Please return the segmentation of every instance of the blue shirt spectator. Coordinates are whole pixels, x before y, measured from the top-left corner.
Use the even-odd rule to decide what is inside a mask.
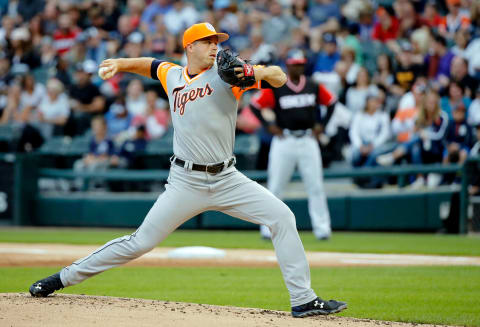
[[[318,54],[314,66],[314,72],[330,72],[334,71],[335,65],[340,59],[341,57],[337,49],[336,40],[334,35],[329,33],[323,34],[323,51]]]
[[[146,24],[149,30],[155,30],[155,17],[158,15],[165,15],[172,7],[170,0],[155,0],[147,6],[143,12],[140,20],[142,24]]]
[[[108,133],[108,137],[114,139],[122,133],[127,131],[131,124],[132,116],[128,112],[124,104],[117,101],[111,105],[108,112],[105,114],[105,118],[107,126]]]
[[[340,19],[340,9],[336,1],[330,0],[316,0],[308,10],[308,15],[310,19],[310,27],[315,27],[325,23],[331,18]]]

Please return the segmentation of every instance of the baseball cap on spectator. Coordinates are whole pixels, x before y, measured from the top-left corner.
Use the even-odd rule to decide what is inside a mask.
[[[130,33],[127,39],[129,41],[127,42],[138,44],[142,43],[144,41],[144,37],[143,37],[142,33],[136,31],[131,33]]]
[[[322,37],[324,43],[332,43],[336,44],[336,38],[334,34],[330,33],[324,33]]]
[[[304,64],[308,61],[307,60],[302,50],[298,49],[293,49],[288,53],[286,61],[287,66],[288,65],[293,65]]]
[[[183,37],[183,47],[186,48],[186,46],[198,40],[208,37],[217,35],[218,39],[218,43],[223,42],[229,39],[229,35],[225,33],[217,33],[215,29],[211,24],[207,22],[202,23],[194,24],[185,31]]]
[[[89,74],[91,74],[95,73],[97,69],[97,65],[95,62],[95,61],[89,59],[77,64],[76,66],[76,70],[85,72]]]

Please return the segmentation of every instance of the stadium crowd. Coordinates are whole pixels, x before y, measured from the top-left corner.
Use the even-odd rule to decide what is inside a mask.
[[[341,0],[262,0],[254,1],[208,0],[204,1],[162,0],[9,0],[0,0],[0,125],[11,127],[17,138],[5,151],[34,151],[56,136],[78,137],[94,130],[88,154],[76,166],[82,169],[98,157],[104,166],[130,166],[131,151],[144,150],[147,143],[160,138],[169,131],[169,109],[163,90],[154,81],[120,73],[105,82],[96,75],[98,65],[106,58],[149,56],[185,65],[181,37],[185,28],[197,22],[208,21],[218,30],[231,36],[221,47],[228,47],[256,64],[276,64],[282,66],[289,49],[302,49],[308,59],[306,74],[329,89],[337,98],[335,111],[320,140],[326,166],[333,160],[349,160],[353,166],[390,165],[407,161],[415,164],[430,163],[461,163],[470,155],[477,155],[480,147],[480,0]],[[269,137],[249,109],[249,96],[245,96],[240,104],[238,133],[256,133],[267,144]],[[437,185],[441,182],[436,175],[418,176],[412,186]]]

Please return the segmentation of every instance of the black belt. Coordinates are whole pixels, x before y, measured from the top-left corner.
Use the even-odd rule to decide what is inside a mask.
[[[285,131],[284,129],[284,134],[289,136],[293,136],[298,138],[306,136],[311,134],[311,130],[310,129],[304,130],[290,130],[286,129]]]
[[[206,165],[194,164],[193,164],[191,169],[196,171],[200,171],[207,172],[211,174],[217,174],[221,172],[225,168],[223,162],[219,163]],[[185,161],[181,159],[177,158],[174,158],[172,162],[179,166],[184,167],[185,165]],[[231,158],[227,164],[227,168],[232,166],[235,162],[235,158]]]

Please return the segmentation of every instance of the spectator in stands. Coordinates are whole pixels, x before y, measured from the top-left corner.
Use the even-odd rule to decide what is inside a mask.
[[[421,27],[423,23],[420,15],[416,13],[413,3],[410,1],[395,1],[393,5],[396,14],[396,18],[398,19],[400,23],[399,25],[398,38],[409,38],[413,31]]]
[[[63,55],[67,53],[73,46],[75,42],[77,37],[81,32],[79,28],[73,24],[71,17],[68,13],[62,13],[58,18],[58,29],[54,32],[53,37],[54,41],[54,45],[59,55]]]
[[[10,37],[10,47],[7,47],[7,54],[11,63],[11,70],[13,74],[25,74],[41,65],[40,56],[33,47],[31,39],[30,33],[27,28],[23,27],[18,27],[11,32]]]
[[[376,15],[378,19],[374,26],[372,34],[372,39],[377,40],[383,43],[388,43],[386,42],[392,41],[396,39],[398,35],[400,26],[399,20],[395,17],[393,13],[389,12],[389,10],[383,7],[379,7],[377,10]]]
[[[425,60],[426,72],[428,78],[436,81],[442,84],[450,77],[450,71],[451,63],[455,55],[448,49],[446,39],[440,35],[436,35],[433,37],[432,48],[432,53],[426,56]]]
[[[436,29],[443,23],[443,18],[438,11],[437,4],[435,0],[430,0],[426,2],[422,17],[423,19],[423,23],[427,25],[429,28]]]
[[[357,63],[356,62],[356,55],[355,51],[351,48],[345,46],[342,51],[341,56],[341,61],[345,63],[347,70],[348,68],[345,78],[346,78],[346,82],[350,85],[355,84],[357,80],[357,77],[361,67],[362,66]]]
[[[421,149],[418,141],[418,137],[415,133],[416,131],[415,127],[420,105],[423,103],[425,90],[425,86],[417,86],[419,89],[415,91],[419,95],[418,98],[417,104],[410,108],[406,108],[397,111],[392,121],[391,128],[392,133],[396,138],[396,144],[393,151],[379,156],[377,157],[377,161],[380,165],[389,166],[393,164],[407,155],[411,156],[411,161],[417,163],[421,162]]]
[[[97,65],[101,63],[106,57],[107,53],[107,42],[103,38],[102,33],[95,27],[91,27],[84,31],[86,39],[86,60],[93,60]]]
[[[228,41],[227,39],[227,43],[235,52],[239,53],[244,50],[249,48],[251,45],[251,41],[249,35],[251,27],[249,23],[249,16],[244,12],[238,11],[236,15],[237,19],[237,28],[229,32],[230,37]]]
[[[127,43],[127,39],[130,34],[134,31],[134,27],[131,23],[130,18],[129,16],[124,14],[119,17],[117,24],[117,29],[111,33],[111,37],[119,41],[120,45],[120,47],[122,47]]]
[[[7,107],[8,89],[13,77],[10,71],[10,63],[6,55],[0,52],[0,122],[2,121],[1,117],[4,110]]]
[[[406,42],[401,42],[401,50],[396,57],[398,64],[394,72],[394,82],[390,90],[394,95],[400,96],[407,92],[411,90],[413,84],[417,78],[423,75],[424,71],[423,67],[413,62],[412,53],[413,49],[410,43]]]
[[[399,102],[397,111],[398,111],[415,107],[419,107],[423,100],[423,97],[427,87],[427,80],[424,76],[420,76],[416,78],[416,79],[410,91],[406,93],[401,97]]]
[[[469,109],[467,117],[467,121],[470,126],[475,126],[480,125],[480,85],[475,92],[475,97],[473,101],[469,107]]]
[[[349,88],[346,93],[346,100],[345,104],[350,111],[355,114],[363,111],[366,105],[367,95],[368,97],[369,92],[374,92],[377,90],[376,86],[370,84],[370,79],[369,74],[367,69],[362,66],[359,70],[357,77],[355,85]]]
[[[107,126],[107,134],[110,139],[114,140],[116,144],[121,144],[127,137],[127,132],[131,124],[132,120],[132,115],[128,111],[125,104],[125,97],[121,94],[116,97],[114,102],[110,105],[109,109],[105,115],[104,115]]]
[[[142,14],[141,19],[141,23],[147,28],[142,30],[154,30],[155,26],[155,16],[163,16],[172,8],[170,0],[154,0],[146,7]]]
[[[480,82],[468,74],[468,65],[465,59],[459,56],[455,56],[451,63],[451,80],[458,83],[465,91],[465,96],[473,99],[476,96],[475,93]]]
[[[96,171],[105,170],[109,168],[111,164],[112,157],[115,153],[114,143],[107,135],[107,128],[105,120],[102,116],[94,116],[91,121],[91,126],[93,134],[89,147],[89,152],[74,163],[74,170],[78,172],[83,171]],[[81,189],[83,182],[82,178],[75,181],[75,186],[79,189]]]
[[[289,38],[294,27],[298,26],[296,21],[291,14],[283,11],[281,4],[277,1],[270,1],[269,11],[270,15],[263,23],[262,29],[264,36],[266,42],[270,44],[274,44],[287,41]]]
[[[15,120],[23,123],[27,123],[32,121],[37,114],[37,110],[38,106],[42,101],[45,96],[46,92],[45,86],[43,84],[36,82],[34,76],[29,74],[22,77],[21,82],[21,92],[19,100],[19,105]]]
[[[472,180],[470,181],[469,190],[469,194],[473,196],[477,196],[480,195],[480,172],[477,164],[474,171],[471,176],[472,176]],[[475,125],[476,142],[473,146],[469,154],[469,156],[474,157],[479,157],[480,155],[480,124]]]
[[[111,159],[111,166],[122,168],[135,169],[141,169],[145,168],[143,161],[140,155],[146,150],[147,142],[146,134],[146,130],[144,125],[141,125],[134,127],[135,132],[132,138],[125,140],[117,154],[113,155]]]
[[[21,89],[20,85],[15,83],[8,87],[6,99],[6,105],[2,112],[0,119],[0,124],[21,123],[19,119],[21,115],[18,115],[18,110],[20,98]]]
[[[443,111],[447,113],[450,120],[454,119],[453,118],[453,112],[458,109],[462,108],[466,111],[468,117],[468,110],[471,103],[471,99],[464,96],[464,90],[462,86],[457,82],[451,81],[448,86],[448,95],[442,97],[441,102],[441,107]]]
[[[323,41],[323,47],[322,45],[323,50],[317,56],[314,66],[313,72],[331,72],[335,69],[335,65],[340,59],[340,55],[337,48],[336,38],[334,34],[329,33],[325,33],[322,37]]]
[[[46,141],[54,135],[63,135],[63,129],[67,122],[70,113],[70,109],[68,96],[64,92],[64,86],[57,78],[50,78],[47,82],[46,86],[47,96],[43,97],[38,108],[38,121],[34,125],[40,132]]]
[[[145,114],[138,114],[133,118],[132,123],[133,130],[142,125],[145,126],[146,132],[146,140],[155,139],[159,138],[164,135],[167,130],[169,126],[170,120],[170,115],[167,106],[168,104],[160,99],[159,100],[157,93],[153,90],[149,90],[151,91],[146,92],[146,110]]]
[[[309,7],[308,12],[308,16],[310,20],[310,25],[312,28],[315,27],[323,30],[327,28],[328,22],[332,20],[339,21],[341,16],[340,9],[339,5],[335,1],[331,0],[315,0]]]
[[[92,76],[97,70],[97,65],[92,60],[88,60],[76,65],[75,80],[69,91],[70,97],[70,106],[72,110],[69,125],[66,132],[69,135],[79,135],[84,133],[89,128],[92,117],[99,114],[102,114],[105,108],[105,98],[101,95],[97,86],[92,83]]]
[[[100,9],[102,21],[100,26],[94,26],[104,30],[108,32],[114,31],[117,23],[121,15],[121,12],[115,0],[103,0],[97,3],[100,7]],[[95,5],[95,1],[94,3],[93,5]]]
[[[126,107],[129,114],[133,116],[140,115],[145,115],[147,106],[147,101],[142,82],[138,79],[132,79],[129,83],[127,87],[126,94]]]
[[[445,37],[452,40],[456,32],[460,29],[468,29],[470,26],[470,19],[468,13],[461,11],[461,0],[447,0],[448,14],[444,18],[442,22],[439,27],[439,32]]]
[[[464,107],[460,107],[453,112],[453,119],[449,122],[445,137],[446,146],[443,158],[444,164],[455,163],[463,164],[467,157],[472,143],[472,129],[467,123],[465,108]]]
[[[389,117],[386,113],[381,111],[380,103],[376,93],[369,93],[367,97],[365,109],[355,114],[352,121],[349,132],[350,141],[352,146],[352,164],[354,167],[365,166],[375,166],[377,156],[385,152],[383,145],[386,143],[390,135],[390,121]]]
[[[144,42],[145,40],[143,34],[137,31],[135,31],[130,34],[127,39],[127,42],[123,48],[123,55],[128,58],[135,58],[147,55],[148,51],[149,50],[144,48]]]
[[[171,58],[174,51],[175,45],[175,41],[174,36],[170,35],[167,31],[163,16],[158,15],[155,19],[156,30],[146,35],[146,47],[151,50],[153,55],[167,58]]]
[[[169,33],[177,37],[181,35],[185,29],[194,24],[198,22],[200,18],[199,14],[193,5],[189,4],[182,0],[177,0],[173,2],[171,9],[164,15],[164,21]]]
[[[140,25],[142,13],[144,11],[145,5],[145,1],[143,0],[127,0],[127,6],[125,12],[129,15],[130,21],[131,24],[134,29],[138,29]]]
[[[416,123],[416,130],[422,144],[422,158],[420,163],[438,163],[442,162],[444,149],[444,142],[445,136],[449,122],[448,115],[440,109],[440,98],[437,92],[432,89],[427,92],[424,103],[420,108],[419,114]]]
[[[460,29],[455,34],[455,39],[454,37],[455,44],[451,49],[452,53],[456,56],[464,57],[465,52],[469,41],[471,38],[469,31]]]
[[[377,68],[372,79],[372,83],[379,85],[388,90],[394,81],[392,62],[390,58],[387,54],[383,53],[377,57],[376,63]]]

